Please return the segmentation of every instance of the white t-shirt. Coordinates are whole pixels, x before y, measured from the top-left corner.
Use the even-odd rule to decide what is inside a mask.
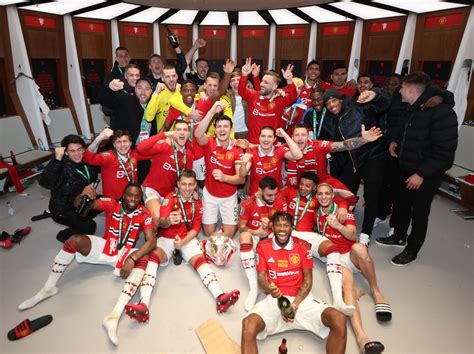
[[[245,113],[244,109],[242,105],[242,97],[236,95],[235,98],[236,105],[235,107],[235,111],[233,114],[234,124],[234,128],[235,132],[244,132],[248,131],[248,129],[245,122]]]

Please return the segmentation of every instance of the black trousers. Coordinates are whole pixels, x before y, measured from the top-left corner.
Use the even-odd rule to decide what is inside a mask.
[[[398,216],[395,226],[395,233],[401,236],[406,235],[411,222],[411,231],[407,241],[407,245],[406,249],[414,254],[418,254],[424,242],[426,236],[431,205],[433,198],[441,183],[442,177],[437,177],[424,179],[423,183],[418,190],[407,190],[405,180],[411,175],[402,173],[399,182]]]
[[[56,222],[69,227],[57,233],[56,239],[63,243],[71,236],[75,234],[88,234],[92,235],[95,234],[97,223],[92,219],[96,216],[101,212],[96,210],[91,210],[86,217],[82,217],[77,214],[73,209],[62,214],[52,214],[52,219]]]
[[[370,236],[372,232],[374,223],[378,213],[379,207],[379,200],[383,182],[383,177],[387,161],[386,159],[374,159],[368,161],[354,172],[351,163],[345,164],[341,171],[339,176],[333,175],[343,183],[356,195],[359,188],[360,182],[362,179],[364,182],[364,193],[363,195],[365,203],[364,212],[364,217],[361,232]]]
[[[384,220],[391,214],[390,223],[390,227],[394,227],[394,223],[397,217],[395,209],[396,209],[396,203],[395,203],[398,198],[398,194],[400,174],[400,168],[398,164],[398,160],[390,156],[387,160],[385,171],[384,171],[382,187],[380,193],[379,203],[379,207],[377,217]]]

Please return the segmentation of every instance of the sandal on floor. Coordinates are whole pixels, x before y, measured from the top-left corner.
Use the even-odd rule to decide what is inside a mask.
[[[52,315],[47,315],[38,318],[32,321],[26,319],[11,330],[9,331],[7,336],[9,340],[17,340],[27,336],[34,332],[51,323],[53,319]]]
[[[377,341],[370,341],[366,343],[365,343],[362,349],[362,354],[378,354],[383,353],[383,352],[385,348],[383,344],[381,342]]]
[[[31,221],[37,221],[51,217],[51,213],[47,210],[46,209],[43,213],[35,216],[31,217]]]
[[[377,303],[379,304],[375,304],[375,310],[376,316],[378,321],[383,322],[387,322],[391,320],[392,318],[392,312],[390,304],[384,303]]]

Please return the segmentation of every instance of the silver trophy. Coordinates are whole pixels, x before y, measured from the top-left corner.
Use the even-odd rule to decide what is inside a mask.
[[[208,240],[203,240],[203,251],[207,259],[211,260],[215,264],[219,266],[224,266],[227,264],[236,248],[235,244],[231,238],[227,235],[221,231],[217,231],[210,236]]]

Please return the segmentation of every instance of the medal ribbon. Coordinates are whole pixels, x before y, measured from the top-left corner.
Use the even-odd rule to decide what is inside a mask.
[[[302,220],[307,211],[308,208],[311,203],[313,196],[313,192],[311,192],[307,198],[308,199],[306,204],[304,208],[300,218],[298,219],[299,210],[300,200],[300,192],[298,191],[296,203],[294,219],[293,220],[293,229],[296,229],[297,223]]]
[[[328,225],[327,218],[326,219],[325,223],[324,223],[322,231],[321,232],[320,223],[320,218],[323,211],[322,212],[322,207],[319,207],[317,214],[317,225],[318,233],[322,236],[324,237],[326,233],[327,225]],[[333,202],[330,207],[329,214],[327,215],[335,215],[337,208],[337,207],[336,203]]]
[[[189,139],[191,143],[193,141],[194,125],[194,120],[190,117],[189,116],[190,122],[190,137]],[[186,118],[186,116],[183,112],[181,115],[182,120],[187,121]],[[195,109],[195,101],[192,106],[190,107],[192,111],[193,110]]]
[[[182,171],[179,168],[178,149],[174,141],[172,142],[173,148],[173,155],[174,157],[176,170],[178,178],[178,180],[180,176]],[[183,161],[183,171],[184,171],[186,164],[186,149],[184,146]]]
[[[192,200],[192,213],[190,221],[187,216],[186,210],[184,205],[184,201],[178,191],[178,199],[181,210],[183,214],[183,217],[186,228],[189,231],[191,229],[195,214],[195,203],[194,198],[190,199]]]
[[[128,240],[131,231],[133,226],[133,217],[135,214],[135,210],[132,214],[132,217],[130,218],[130,222],[128,226],[124,236],[122,238],[123,226],[123,220],[125,215],[125,211],[123,207],[122,207],[120,212],[120,216],[118,240],[118,250],[122,250],[121,249]]]
[[[130,175],[129,175],[125,165],[122,160],[122,158],[121,158],[116,150],[114,150],[114,152],[117,156],[117,158],[122,169],[124,171],[127,178],[128,182],[133,183],[135,182],[134,173],[134,166],[131,158],[128,155],[128,161],[130,165],[131,171],[131,178]]]
[[[319,124],[319,129],[317,129],[317,128],[318,124],[317,122],[317,118],[316,109],[315,111],[313,107],[313,131],[314,139],[319,139],[319,137],[322,127],[326,112],[326,108],[324,106],[323,108],[321,118],[321,120]],[[316,130],[317,130],[317,134],[316,135]]]
[[[85,174],[84,172],[80,170],[75,168],[75,171],[87,180],[90,185],[91,182],[90,173],[88,169],[88,166],[84,164],[84,166]]]

